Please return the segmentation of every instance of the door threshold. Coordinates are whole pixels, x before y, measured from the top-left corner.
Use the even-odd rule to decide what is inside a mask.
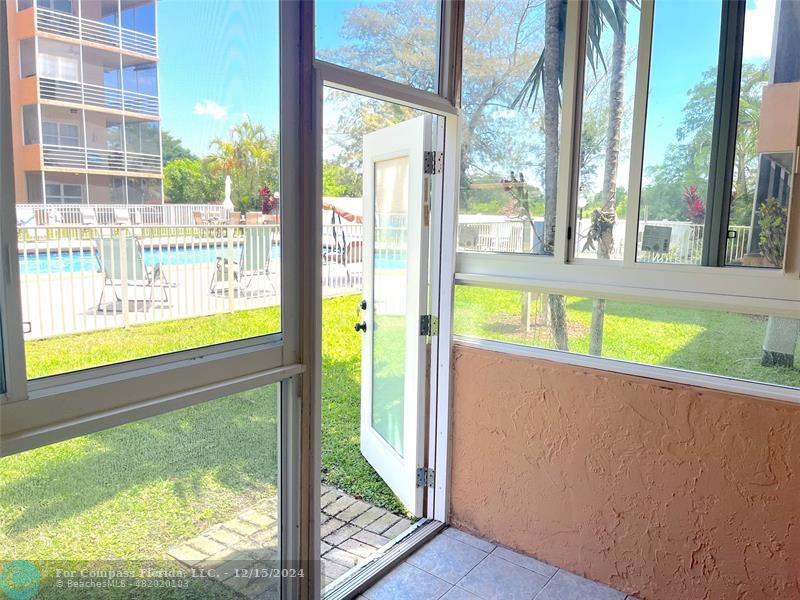
[[[445,527],[443,522],[423,518],[416,522],[386,545],[377,550],[368,560],[352,568],[325,588],[322,595],[325,600],[348,600],[355,597],[368,588],[389,571],[423,544],[439,533]]]

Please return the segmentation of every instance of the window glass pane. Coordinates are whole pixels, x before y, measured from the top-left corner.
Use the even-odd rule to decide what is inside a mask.
[[[279,48],[279,2],[265,0],[168,2],[122,0],[120,21],[127,29],[153,33],[157,10],[159,37],[154,45],[143,44],[146,37],[123,34],[131,47],[124,51],[99,39],[82,45],[78,38],[69,44],[40,38],[39,65],[49,65],[43,77],[83,79],[83,90],[61,81],[51,87],[53,101],[27,109],[41,111],[43,148],[41,165],[15,155],[18,221],[34,225],[19,228],[19,258],[23,319],[31,325],[25,336],[28,376],[39,377],[275,333],[280,330]],[[117,12],[117,1],[89,3],[94,21]],[[12,148],[21,149],[25,127],[19,119]],[[31,212],[27,201],[52,203],[52,207]],[[76,106],[75,92],[87,107]],[[11,97],[22,97],[15,87]]]
[[[590,354],[633,362],[800,388],[800,371],[792,367],[800,349],[800,321],[765,316],[611,300],[605,301],[582,297],[567,296],[565,317],[561,325],[569,334],[568,351],[580,354]],[[459,335],[551,349],[555,348],[556,325],[546,317],[547,294],[536,291],[519,291],[460,286],[456,289],[454,332]],[[603,319],[598,318],[598,302],[603,302]]]
[[[590,0],[589,9],[591,26],[587,37],[587,56],[585,68],[579,180],[578,211],[576,216],[575,255],[583,258],[622,259],[623,255],[630,161],[631,129],[638,48],[640,10],[638,4],[627,1],[608,3],[604,0]],[[614,10],[608,13],[602,9],[610,5]]]
[[[716,94],[721,12],[721,0],[661,0],[655,4],[644,152],[644,167],[639,214],[637,260],[643,262],[700,264],[702,252],[709,179],[712,133]]]
[[[555,232],[556,187],[559,146],[562,56],[558,39],[564,35],[565,8],[558,3],[523,3],[516,1],[494,2],[467,0],[465,10],[462,103],[462,164],[458,238],[459,248],[463,250],[552,254]],[[546,44],[546,23],[548,15],[557,26],[550,44]]]
[[[318,58],[346,67],[429,91],[437,91],[439,34],[440,26],[440,2],[436,0],[392,0],[385,2],[350,0],[321,0],[315,3],[316,45]]]
[[[772,0],[761,0],[746,6],[743,57],[736,136],[736,151],[726,253],[726,264],[776,268],[782,268],[784,260],[788,212],[792,196],[796,145],[798,137],[797,127],[789,125],[798,121],[786,93],[797,95],[800,88],[800,71],[795,44],[800,34],[795,3]]]
[[[278,579],[257,577],[255,569],[280,568],[279,475],[279,386],[271,385],[0,459],[0,546],[5,560],[27,561],[23,566],[40,575],[38,598],[181,598],[192,599],[279,598]],[[114,587],[98,571],[131,572],[112,579]],[[171,590],[162,594],[151,590]]]

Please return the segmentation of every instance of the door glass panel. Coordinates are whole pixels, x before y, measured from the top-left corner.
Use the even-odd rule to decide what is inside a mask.
[[[406,314],[408,205],[408,156],[375,162],[375,239],[374,266],[373,398],[372,426],[399,454],[403,455],[404,386],[406,339],[405,324]]]

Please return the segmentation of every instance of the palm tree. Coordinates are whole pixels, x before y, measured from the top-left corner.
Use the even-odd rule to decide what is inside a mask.
[[[592,221],[601,229],[593,234],[597,242],[597,258],[609,260],[614,246],[613,233],[616,217],[616,203],[617,176],[620,148],[620,138],[624,108],[624,92],[626,41],[627,33],[627,0],[613,0],[619,19],[615,28],[610,71],[608,124],[606,138],[605,168],[603,184],[604,204],[599,212]],[[598,356],[602,354],[606,299],[593,299],[589,353]]]
[[[216,174],[221,173],[232,176],[233,192],[241,209],[245,209],[252,199],[256,197],[262,174],[264,169],[271,157],[272,152],[268,146],[268,138],[263,126],[253,124],[247,116],[242,121],[231,128],[230,139],[226,140],[215,138],[212,142],[212,154],[210,158],[211,170]]]
[[[546,0],[544,48],[534,68],[511,107],[528,106],[533,109],[540,92],[543,96],[544,104],[545,163],[545,250],[552,251],[555,231],[557,169],[558,169],[560,98],[563,74],[564,38],[564,25],[566,21],[567,0]],[[619,155],[619,144],[624,77],[626,22],[626,6],[629,2],[638,8],[640,0],[591,0],[589,4],[587,50],[587,61],[594,70],[600,65],[605,69],[605,61],[602,50],[602,34],[608,26],[614,31],[615,43],[612,59],[611,92],[614,96],[611,100],[606,151],[606,173],[603,187],[606,192],[606,205],[613,204],[615,216],[616,192],[616,174]],[[549,303],[552,335],[557,349],[568,350],[565,297],[560,295],[549,295]],[[613,237],[606,237],[605,246],[609,253],[613,245]],[[615,102],[618,97],[620,104],[617,108]],[[608,181],[612,182],[610,195]]]

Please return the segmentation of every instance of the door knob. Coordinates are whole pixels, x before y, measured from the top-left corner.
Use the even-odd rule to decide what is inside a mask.
[[[356,323],[354,328],[356,332],[366,332],[367,330],[367,325],[365,321],[360,322],[362,323]]]

